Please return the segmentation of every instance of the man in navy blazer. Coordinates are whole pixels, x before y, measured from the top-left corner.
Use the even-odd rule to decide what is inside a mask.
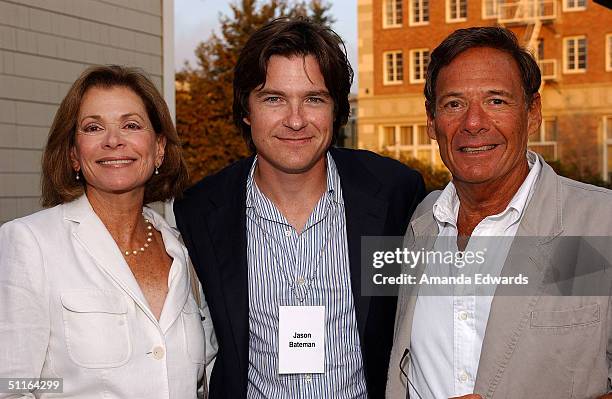
[[[176,220],[203,285],[219,344],[219,348],[209,387],[211,398],[360,397],[383,398],[393,333],[396,298],[361,296],[360,244],[362,236],[404,235],[413,210],[426,193],[420,174],[396,161],[365,151],[334,148],[332,144],[349,115],[348,95],[353,75],[341,39],[332,31],[304,19],[278,19],[255,32],[243,48],[235,69],[234,86],[234,120],[256,155],[238,162],[196,184],[174,206]],[[311,371],[298,355],[280,353],[279,308],[295,309],[296,305],[324,309],[324,319],[307,320],[307,324],[320,325],[324,333],[323,372]],[[289,366],[280,365],[279,356],[289,358]]]

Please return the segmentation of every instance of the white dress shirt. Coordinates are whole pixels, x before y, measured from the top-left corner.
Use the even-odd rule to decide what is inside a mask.
[[[490,311],[494,287],[483,293],[473,284],[431,289],[426,295],[418,294],[411,336],[411,352],[408,376],[421,397],[435,399],[455,397],[473,393],[483,340]],[[523,213],[533,193],[536,182],[542,166],[535,153],[528,151],[527,156],[530,172],[504,211],[498,214],[486,217],[476,226],[464,251],[478,251],[487,248],[484,264],[470,267],[464,274],[484,273],[495,276],[500,274],[513,238],[516,234]],[[456,252],[457,218],[460,204],[454,184],[450,181],[433,206],[433,214],[439,228],[434,250]],[[427,265],[423,273],[431,275],[456,275],[463,272],[455,266]],[[420,398],[411,386],[410,398]]]
[[[168,292],[159,321],[154,316],[119,248],[91,207],[85,195],[78,199],[4,224],[0,230],[0,378],[63,378],[63,394],[36,393],[15,395],[0,392],[0,397],[47,398],[120,398],[175,399],[196,398],[197,386],[202,382],[205,365],[216,354],[216,342],[208,309],[201,291],[202,305],[199,309],[191,289],[187,251],[178,239],[178,233],[159,215],[145,206],[143,213],[161,234],[166,251],[173,260],[168,277]]]

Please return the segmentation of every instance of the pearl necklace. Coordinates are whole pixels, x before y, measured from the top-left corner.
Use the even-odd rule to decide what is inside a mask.
[[[146,241],[143,246],[138,249],[130,251],[128,250],[125,251],[124,254],[126,257],[130,255],[136,255],[145,251],[145,249],[149,247],[149,243],[152,242],[152,238],[153,234],[152,230],[153,228],[150,222],[150,220],[145,218],[145,222],[147,225],[146,230],[147,228],[147,236]]]

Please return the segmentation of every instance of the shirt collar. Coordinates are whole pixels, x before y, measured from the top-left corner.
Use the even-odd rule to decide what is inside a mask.
[[[340,182],[340,176],[338,172],[337,167],[332,157],[328,151],[326,154],[326,188],[327,186],[326,194],[328,198],[337,204],[344,204],[343,200]],[[249,172],[246,185],[246,208],[257,208],[262,204],[262,200],[266,197],[258,188],[254,178],[254,172],[255,172],[259,156],[255,155],[254,161]]]
[[[512,211],[512,224],[520,219],[532,195],[535,183],[542,167],[537,155],[532,151],[528,150],[526,155],[530,171],[525,179],[505,209],[500,214],[488,216],[494,218],[502,217]],[[433,215],[440,226],[445,223],[449,223],[456,226],[458,213],[460,202],[452,180],[444,189],[441,194],[433,205]]]
[[[516,211],[517,220],[521,218],[527,204],[531,198],[536,181],[542,167],[537,155],[533,151],[527,150],[527,158],[530,171],[517,192],[508,205],[508,207]]]
[[[433,205],[433,215],[437,222],[442,224],[447,223],[455,225],[459,207],[459,200],[456,191],[456,189],[452,181],[449,182]]]
[[[253,191],[254,191],[254,172],[256,168],[258,157],[259,156],[255,155],[254,160],[252,164],[247,178],[246,187],[246,208],[254,208],[254,200],[253,196],[255,195]]]
[[[341,191],[340,178],[337,167],[332,157],[328,151],[326,155],[327,165],[327,194],[335,203],[340,204],[344,204],[343,199]]]

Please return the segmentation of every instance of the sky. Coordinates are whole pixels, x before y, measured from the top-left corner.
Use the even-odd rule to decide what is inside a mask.
[[[194,53],[195,49],[200,42],[207,39],[213,31],[218,32],[219,18],[221,14],[229,15],[230,11],[229,5],[231,1],[217,0],[175,0],[175,64],[177,71],[182,69],[185,61],[189,61],[191,65],[195,67],[195,58]],[[357,0],[331,0],[327,2],[332,4],[331,13],[336,21],[332,27],[345,41],[350,62],[355,72],[355,79],[352,90],[357,93]]]

